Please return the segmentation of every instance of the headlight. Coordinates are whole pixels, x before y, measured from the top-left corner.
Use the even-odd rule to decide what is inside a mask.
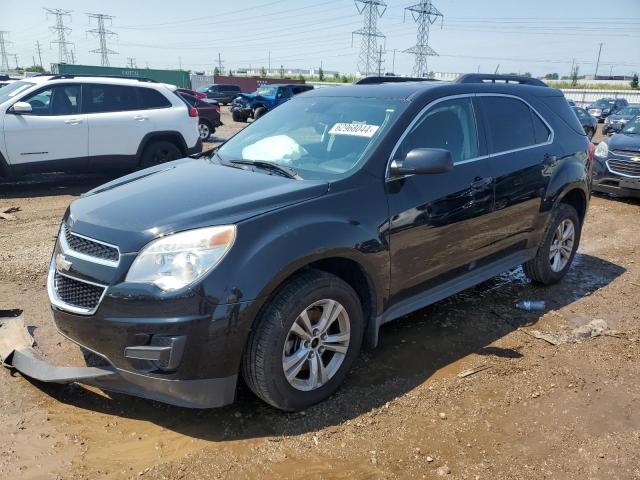
[[[605,120],[605,124],[607,124],[611,123],[611,121],[609,117],[608,116]]]
[[[126,278],[127,282],[153,284],[165,291],[174,291],[189,285],[202,277],[216,266],[224,257],[233,245],[236,235],[236,226],[232,225],[209,227],[172,234],[153,241],[143,248],[130,268]]]
[[[607,143],[605,142],[600,142],[597,146],[595,151],[595,155],[599,157],[606,158],[608,157],[608,152],[609,152]]]
[[[603,111],[602,109],[602,114],[608,114],[610,111],[610,109],[604,109]]]

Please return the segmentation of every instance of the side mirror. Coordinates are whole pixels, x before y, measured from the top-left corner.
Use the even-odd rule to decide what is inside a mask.
[[[448,150],[436,148],[418,148],[410,151],[403,160],[393,160],[391,164],[391,176],[397,176],[415,174],[426,174],[445,173],[453,170],[453,162],[451,154]]]
[[[17,114],[27,114],[32,113],[32,105],[26,102],[19,102],[21,101],[14,103],[11,108],[10,112]]]

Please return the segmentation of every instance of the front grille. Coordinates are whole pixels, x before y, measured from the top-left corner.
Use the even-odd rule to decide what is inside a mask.
[[[119,253],[117,248],[113,247],[75,235],[64,225],[63,230],[66,242],[70,249],[76,252],[89,256],[115,262],[118,262],[119,258]]]
[[[628,176],[640,178],[640,161],[636,161],[616,159],[609,159],[607,163],[608,167],[611,172]]]
[[[613,150],[612,153],[616,155],[628,157],[640,156],[640,151],[624,150]]]
[[[86,309],[91,310],[95,309],[100,301],[105,288],[74,279],[68,277],[55,272],[54,283],[54,288],[59,300],[69,305]]]

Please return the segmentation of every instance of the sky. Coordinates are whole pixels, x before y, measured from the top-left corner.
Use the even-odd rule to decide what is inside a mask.
[[[103,13],[114,17],[106,26],[118,35],[108,38],[108,47],[118,53],[109,56],[111,66],[125,66],[131,57],[139,67],[212,70],[221,55],[224,68],[267,67],[270,53],[272,68],[316,68],[322,64],[323,68],[349,74],[357,70],[360,39],[350,32],[362,28],[363,20],[352,0],[241,0],[229,1],[108,0],[0,0],[0,30],[7,31],[7,52],[18,55],[19,66],[32,65],[34,56],[37,63],[36,41],[42,45],[42,60],[45,65],[58,61],[58,48],[49,42],[55,38],[49,27],[55,23],[54,16],[47,17],[44,7],[71,10],[70,17],[65,18],[77,64],[100,65],[100,56],[89,51],[98,48],[98,40],[88,30],[96,27],[96,20],[90,20],[86,13]],[[603,43],[598,74],[630,74],[640,71],[640,0],[477,0],[432,0],[445,17],[431,26],[429,44],[440,55],[429,58],[428,70],[436,72],[494,72],[498,66],[500,73],[514,72],[541,75],[553,72],[568,76],[574,58],[581,74],[594,74],[599,43]],[[378,20],[378,28],[385,36],[384,69],[399,74],[412,74],[413,56],[402,52],[416,43],[416,25],[410,15],[404,16],[404,9],[420,0],[386,0],[387,9]],[[15,59],[10,56],[10,66],[15,65]]]

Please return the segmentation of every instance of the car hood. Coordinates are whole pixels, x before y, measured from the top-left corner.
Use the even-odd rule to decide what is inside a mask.
[[[636,134],[632,135],[624,134],[617,134],[610,137],[607,142],[610,150],[624,150],[631,151],[640,152],[640,135]]]
[[[184,159],[136,172],[103,185],[89,192],[71,204],[66,220],[74,232],[118,246],[123,253],[135,252],[154,238],[173,232],[206,226],[237,223],[248,218],[323,195],[328,189],[328,182],[309,180],[295,180],[280,176],[222,166],[204,157],[196,159]]]

